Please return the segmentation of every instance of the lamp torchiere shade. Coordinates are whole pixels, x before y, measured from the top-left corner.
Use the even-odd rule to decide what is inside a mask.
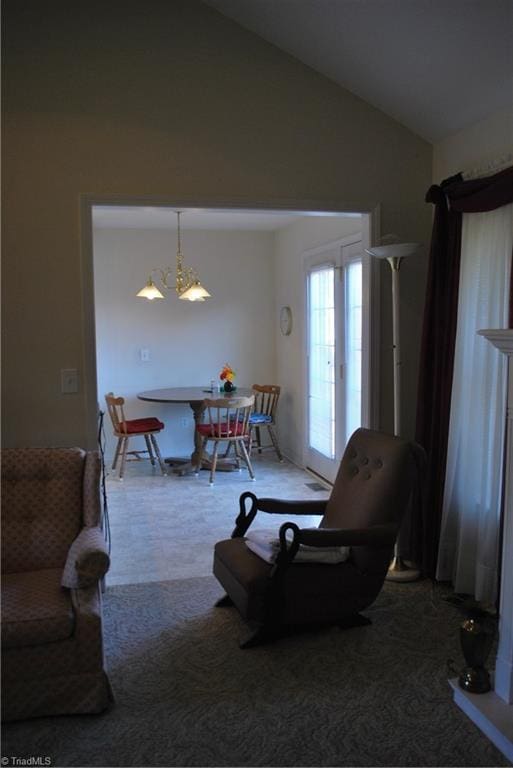
[[[392,244],[372,247],[368,249],[365,249],[367,253],[378,258],[385,259],[391,259],[403,258],[412,255],[418,251],[421,247],[419,243],[396,243]]]

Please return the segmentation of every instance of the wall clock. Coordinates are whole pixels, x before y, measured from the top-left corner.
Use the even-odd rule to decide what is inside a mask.
[[[292,328],[292,314],[290,306],[283,306],[280,311],[280,329],[282,334],[286,336],[290,335]]]

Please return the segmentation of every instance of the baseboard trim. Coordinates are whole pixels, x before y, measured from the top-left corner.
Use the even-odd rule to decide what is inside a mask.
[[[493,691],[485,694],[472,694],[461,689],[456,678],[448,680],[454,692],[453,699],[456,704],[505,756],[509,760],[513,763],[513,705],[508,704]]]
[[[333,484],[323,476],[319,474],[314,470],[307,466],[303,467],[306,472],[317,480],[321,481],[326,487],[326,490],[330,490],[333,488]]]

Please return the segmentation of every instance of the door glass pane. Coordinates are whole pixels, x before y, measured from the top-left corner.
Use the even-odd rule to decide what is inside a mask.
[[[335,456],[335,370],[334,281],[335,269],[330,266],[313,271],[309,275],[309,368],[308,372],[309,386],[309,443],[311,447],[332,460]]]
[[[346,443],[354,431],[361,426],[362,402],[362,263],[358,261],[352,261],[346,267]]]

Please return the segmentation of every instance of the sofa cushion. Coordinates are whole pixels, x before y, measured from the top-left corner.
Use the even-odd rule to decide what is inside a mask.
[[[2,616],[2,644],[4,648],[20,647],[62,640],[71,636],[74,628],[74,615],[69,591],[60,586],[62,569],[47,569],[38,571],[4,574],[2,578],[1,596],[2,600],[1,612]]]
[[[69,547],[82,526],[84,464],[86,453],[78,448],[47,449],[43,448],[2,449],[1,475],[2,479],[2,573],[13,573],[38,571],[42,569],[63,567]]]

